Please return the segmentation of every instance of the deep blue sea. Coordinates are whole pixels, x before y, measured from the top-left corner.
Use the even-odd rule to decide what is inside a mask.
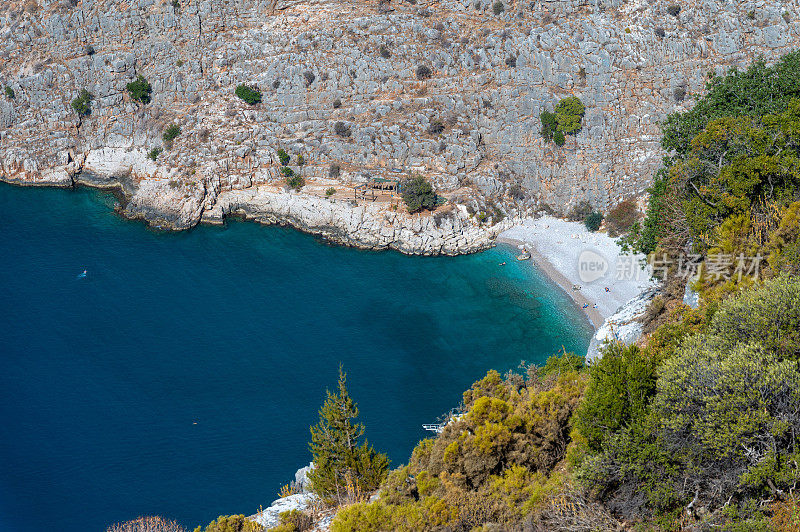
[[[398,466],[426,434],[420,427],[458,404],[463,391],[493,367],[502,372],[517,367],[521,360],[540,362],[561,348],[585,353],[590,327],[567,297],[529,264],[514,260],[513,249],[500,247],[473,256],[428,258],[334,247],[292,229],[237,222],[175,234],[157,233],[113,213],[114,196],[96,191],[19,188],[0,185],[0,531],[102,531],[109,523],[157,513],[193,527],[223,514],[251,513],[275,499],[278,491],[310,459],[306,443],[327,387],[335,388],[339,363],[343,364],[370,441]]]

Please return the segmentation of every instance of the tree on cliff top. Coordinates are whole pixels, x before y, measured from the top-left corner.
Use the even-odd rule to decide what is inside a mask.
[[[418,175],[412,178],[404,180],[402,184],[402,196],[410,213],[418,212],[424,209],[433,210],[436,208],[437,196],[433,189],[431,184],[421,176]]]
[[[312,491],[326,502],[338,504],[357,501],[378,487],[387,476],[389,461],[385,454],[378,453],[366,442],[358,444],[365,431],[363,424],[354,421],[358,416],[358,407],[350,396],[346,386],[346,375],[340,365],[338,385],[338,394],[326,390],[327,397],[319,412],[319,423],[311,428],[311,441],[309,445],[315,467],[308,475]]]

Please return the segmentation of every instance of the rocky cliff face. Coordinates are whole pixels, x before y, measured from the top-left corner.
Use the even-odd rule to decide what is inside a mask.
[[[485,248],[492,233],[471,214],[485,212],[493,223],[503,214],[522,214],[545,202],[560,211],[585,198],[602,210],[645,189],[661,159],[658,122],[671,112],[691,105],[691,95],[702,90],[709,73],[745,65],[760,54],[770,61],[800,45],[800,0],[776,1],[677,0],[678,14],[664,0],[539,0],[533,1],[443,0],[424,3],[413,0],[274,0],[263,2],[216,0],[25,0],[0,2],[0,82],[14,91],[0,94],[0,178],[15,183],[69,185],[78,181],[98,186],[122,185],[130,198],[125,213],[178,229],[238,211],[266,221],[285,221],[371,247],[392,247],[411,252],[459,252]],[[422,172],[451,200],[445,223],[430,216],[409,216],[388,202],[351,201],[352,185],[380,176],[396,177],[410,172]],[[587,108],[581,132],[559,148],[539,137],[539,114],[570,93],[579,96]],[[292,167],[309,183],[300,193],[284,192],[276,149],[305,157],[306,165]],[[152,101],[145,105],[132,101],[124,86],[141,73],[153,85]],[[152,162],[145,154],[163,145],[162,132],[170,124],[179,124],[183,133]],[[240,82],[259,88],[264,102],[251,107],[233,95]],[[90,115],[80,118],[69,105],[83,88],[94,94]],[[424,64],[431,78],[418,80],[417,71]],[[328,187],[337,188],[335,202],[324,198]],[[436,228],[434,242],[426,242],[425,233]]]

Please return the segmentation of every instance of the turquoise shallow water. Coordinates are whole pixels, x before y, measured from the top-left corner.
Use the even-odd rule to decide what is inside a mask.
[[[25,189],[0,184],[0,427],[0,531],[99,531],[112,522],[158,513],[193,527],[224,513],[250,513],[274,499],[277,491],[309,457],[305,443],[327,387],[335,386],[337,367],[342,361],[371,442],[399,465],[425,433],[420,427],[459,403],[461,392],[491,368],[506,372],[522,360],[541,361],[562,347],[584,353],[591,329],[565,295],[526,263],[513,260],[513,249],[500,247],[472,256],[432,258],[409,257],[393,252],[367,252],[331,246],[293,230],[238,222],[176,234],[159,234],[114,215],[112,196],[88,190]],[[87,278],[75,278],[86,268]]]

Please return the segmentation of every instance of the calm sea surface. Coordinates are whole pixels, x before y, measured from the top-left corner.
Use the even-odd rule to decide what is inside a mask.
[[[0,185],[0,531],[100,531],[113,522],[157,513],[193,527],[221,514],[252,513],[275,498],[277,492],[310,457],[306,445],[326,388],[335,386],[340,361],[347,371],[350,391],[359,404],[369,440],[398,466],[426,433],[420,428],[459,403],[461,392],[492,367],[502,372],[517,367],[521,360],[541,362],[562,347],[584,353],[591,330],[567,297],[527,263],[515,262],[512,249],[500,247],[479,254],[453,258],[407,257],[395,252],[368,252],[330,246],[298,231],[243,222],[162,235],[113,214],[113,196],[93,191],[20,188]]]

